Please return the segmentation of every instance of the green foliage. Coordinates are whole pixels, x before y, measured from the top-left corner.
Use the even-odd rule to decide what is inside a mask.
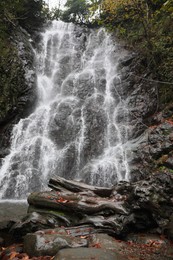
[[[17,17],[20,25],[26,29],[28,31],[29,31],[36,28],[36,29],[44,23],[45,19],[44,14],[42,11],[44,2],[42,1],[44,0],[24,0],[22,1],[23,5],[23,9],[22,14],[20,10],[17,13]]]
[[[157,77],[158,80],[164,81],[173,82],[173,74],[172,70],[173,58],[173,30],[171,30],[173,22],[173,0],[102,0],[102,7],[100,19],[101,19],[101,24],[106,26],[110,29],[117,32],[122,37],[129,43],[129,47],[134,48],[139,51],[146,61],[145,63],[149,69],[153,71]]]
[[[65,7],[67,8],[64,12],[63,11],[62,18],[64,21],[73,22],[83,23],[86,22],[89,11],[88,6],[89,8],[89,6],[85,0],[67,0]]]
[[[61,19],[62,15],[62,10],[59,8],[55,8],[53,9],[49,12],[49,16],[48,19],[51,20],[57,20]]]
[[[169,168],[168,168],[165,166],[160,166],[158,170],[162,172],[168,173],[167,172],[173,173],[173,170]]]
[[[46,18],[45,14],[43,10],[45,5],[43,0],[12,0],[14,1],[8,0],[1,0],[0,3],[0,30],[4,32],[10,30],[10,29],[18,24],[30,32],[42,25]]]

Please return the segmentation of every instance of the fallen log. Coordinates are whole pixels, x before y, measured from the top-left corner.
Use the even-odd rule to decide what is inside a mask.
[[[111,188],[93,186],[82,183],[77,181],[67,180],[61,177],[56,177],[56,179],[52,178],[49,181],[49,182],[48,186],[53,189],[59,191],[65,191],[61,189],[63,188],[66,190],[78,193],[79,192],[83,192],[87,191],[88,192],[92,192],[97,195],[101,197],[110,197],[111,194],[113,190],[112,186]]]
[[[81,195],[80,193],[75,194],[64,194],[60,192],[51,191],[51,192],[47,191],[49,192],[36,192],[31,194],[28,198],[28,203],[35,206],[42,207],[47,207],[62,211],[69,212],[78,213],[82,215],[86,214],[88,215],[99,214],[105,216],[113,215],[115,214],[128,215],[129,213],[126,206],[124,201],[117,201],[113,198],[103,198],[96,196],[98,197],[89,197],[85,195]]]
[[[75,181],[66,180],[59,177],[50,180],[49,187],[53,187],[54,191],[44,192],[40,192],[31,194],[28,199],[31,211],[36,210],[45,209],[45,214],[48,214],[55,210],[54,216],[59,215],[61,216],[56,218],[66,224],[64,226],[84,225],[88,224],[100,231],[104,230],[104,232],[115,235],[125,234],[134,229],[138,231],[160,227],[167,227],[170,217],[173,212],[172,200],[173,196],[173,179],[171,174],[164,175],[162,174],[152,175],[148,180],[139,181],[135,183],[120,182],[116,187],[108,188],[98,187],[92,186]]]

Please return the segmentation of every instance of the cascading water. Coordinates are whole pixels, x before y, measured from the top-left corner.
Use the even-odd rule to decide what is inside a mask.
[[[129,176],[129,170],[126,155],[125,143],[128,137],[128,110],[125,104],[122,100],[118,90],[121,86],[121,78],[117,71],[118,66],[121,55],[118,51],[116,46],[112,41],[110,35],[106,33],[104,29],[94,30],[89,30],[60,22],[52,22],[52,26],[43,33],[42,47],[42,51],[36,54],[37,63],[38,91],[38,104],[36,110],[27,118],[21,120],[13,129],[10,154],[5,158],[0,171],[0,198],[26,198],[27,194],[33,191],[47,188],[47,182],[50,177],[58,175],[71,179],[81,179],[88,183],[98,185],[110,186],[120,180],[128,180]]]

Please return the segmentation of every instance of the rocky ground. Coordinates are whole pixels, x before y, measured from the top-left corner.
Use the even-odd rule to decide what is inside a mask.
[[[4,248],[1,254],[1,260],[12,259],[16,260],[19,259],[23,259],[27,260],[31,259],[36,260],[52,260],[50,259],[59,260],[81,259],[88,260],[94,259],[105,260],[123,260],[127,259],[132,260],[166,260],[173,259],[173,244],[164,237],[160,237],[155,235],[147,234],[131,234],[127,239],[127,241],[118,240],[106,234],[96,234],[88,236],[85,236],[85,238],[78,237],[78,238],[71,237],[67,234],[62,236],[57,230],[46,230],[45,232],[38,231],[42,234],[37,233],[33,234],[33,239],[37,236],[44,238],[51,238],[54,236],[59,237],[59,241],[54,242],[56,245],[56,251],[51,245],[50,239],[44,242],[47,244],[42,244],[43,247],[37,248],[28,248],[28,245],[31,241],[31,234],[28,235],[28,242],[25,241],[24,244],[15,244],[7,248]],[[74,245],[72,246],[68,248],[70,241]],[[69,243],[66,243],[66,248],[64,244],[68,240]],[[33,256],[33,252],[37,255],[38,256]],[[77,240],[79,244],[75,244]],[[73,248],[76,246],[78,248]],[[30,255],[29,257],[28,252]]]
[[[62,178],[50,179],[49,186],[54,190],[45,192],[39,192],[31,194],[28,199],[29,204],[28,213],[22,220],[14,222],[10,221],[1,223],[0,233],[1,255],[1,260],[12,259],[39,259],[48,260],[52,259],[57,260],[81,259],[118,260],[131,259],[142,260],[166,260],[173,259],[173,245],[171,241],[173,237],[173,175],[166,173],[161,173],[152,176],[146,180],[130,183],[123,182],[112,188],[102,188],[86,185],[82,183],[72,181],[68,181]]]

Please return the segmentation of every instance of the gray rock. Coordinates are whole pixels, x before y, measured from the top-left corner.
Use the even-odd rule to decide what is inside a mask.
[[[90,260],[94,259],[105,260],[126,260],[127,258],[122,256],[117,253],[113,252],[110,250],[103,249],[85,248],[79,249],[64,249],[59,252],[55,257],[54,260],[68,260],[72,259],[79,260]]]
[[[42,256],[46,255],[53,256],[61,249],[66,248],[71,248],[86,247],[88,244],[87,240],[85,239],[78,238],[69,236],[70,235],[64,235],[56,234],[53,230],[48,232],[51,234],[46,234],[41,232],[37,232],[33,234],[27,234],[24,238],[24,251],[30,256]]]
[[[94,247],[98,245],[102,249],[108,249],[113,250],[117,252],[121,250],[125,245],[126,247],[126,245],[122,240],[121,243],[119,241],[112,237],[106,234],[93,234],[95,235],[90,236],[89,243],[89,247]]]
[[[52,228],[56,226],[58,226],[58,221],[54,216],[48,215],[41,215],[38,213],[34,212],[28,214],[18,222],[14,224],[11,228],[10,232],[14,234],[17,237],[21,237],[27,234],[28,233],[43,229]]]
[[[168,158],[167,159],[164,163],[164,165],[171,169],[172,171],[173,169],[173,155],[171,154],[169,155],[168,153]]]
[[[130,166],[131,170],[131,180],[134,181],[145,178],[145,177],[150,175],[150,173],[155,171],[162,172],[162,166],[168,168],[167,171],[168,173],[170,168],[172,170],[172,155],[173,145],[172,138],[173,126],[171,122],[165,120],[158,125],[155,125],[148,128],[142,136],[136,140],[131,152]],[[133,141],[132,145],[135,142]]]
[[[158,244],[160,249],[160,247],[164,247],[169,244],[170,246],[170,241],[164,237],[158,236],[160,235],[152,234],[146,234],[140,233],[142,234],[136,234],[132,233],[130,234],[126,237],[126,241],[135,243],[142,244],[150,245],[155,243],[156,245]]]

